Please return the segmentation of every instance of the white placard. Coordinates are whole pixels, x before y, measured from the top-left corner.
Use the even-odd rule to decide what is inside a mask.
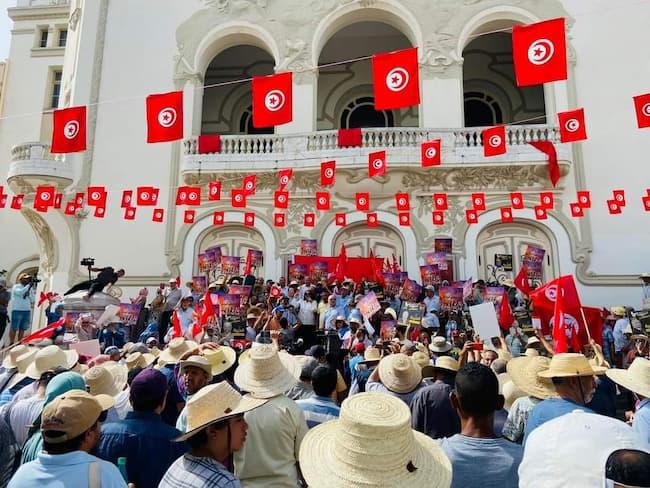
[[[500,336],[500,330],[494,305],[492,302],[486,302],[479,305],[469,307],[472,320],[473,327],[475,331],[475,335],[479,335],[482,341],[489,343],[491,338]]]
[[[541,330],[542,328],[541,318],[537,317],[532,317],[531,321],[532,323],[532,328],[535,330]]]
[[[116,305],[106,305],[105,310],[99,318],[96,323],[98,327],[102,326],[116,315],[119,311],[120,307]]]
[[[68,346],[71,350],[75,350],[80,355],[84,355],[93,358],[100,355],[100,346],[98,338],[93,340],[83,341],[82,342],[72,343]]]

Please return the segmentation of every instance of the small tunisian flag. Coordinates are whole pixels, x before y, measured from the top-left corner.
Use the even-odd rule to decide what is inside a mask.
[[[36,193],[34,201],[34,208],[46,209],[50,207],[54,206],[55,193],[56,191],[55,187],[47,185],[48,186],[37,186]]]
[[[176,338],[183,337],[183,333],[181,327],[179,318],[176,311],[174,311],[172,315],[172,319],[173,331],[172,338]]]
[[[320,176],[321,186],[329,186],[335,184],[336,168],[336,161],[329,161],[321,163]]]
[[[435,139],[437,140],[428,141],[421,143],[421,165],[423,168],[426,167],[436,166],[441,164],[441,139]]]
[[[256,175],[255,174],[251,175],[248,175],[243,178],[242,187],[246,196],[255,194],[256,190]]]
[[[417,48],[410,48],[404,50],[387,53],[377,54],[372,57],[372,64],[375,105],[375,110],[393,109],[420,104],[419,81],[419,69],[417,57]]]
[[[74,107],[54,111],[53,116],[53,131],[51,148],[50,153],[72,153],[86,150],[86,106]]]
[[[565,29],[565,18],[558,18],[533,24],[513,27],[512,37],[513,51],[513,61],[517,86],[523,86],[536,85],[554,81],[567,79],[567,55]]]
[[[584,109],[580,108],[575,110],[559,113],[558,116],[560,135],[560,139],[562,143],[575,142],[585,140],[587,139],[587,135],[585,123]]]
[[[369,211],[370,203],[370,197],[368,192],[359,192],[355,194],[356,207],[358,211],[366,212]]]
[[[279,186],[282,191],[287,185],[292,178],[293,173],[293,169],[292,168],[288,168],[286,169],[281,169],[278,174],[279,178]]]
[[[395,195],[396,206],[398,211],[403,212],[410,210],[410,199],[408,193],[397,192]]]
[[[514,280],[515,287],[525,294],[529,296],[532,291],[529,284],[528,277],[528,269],[524,264],[521,268]]]
[[[107,201],[107,192],[104,186],[89,186],[87,189],[87,202],[88,206],[102,207],[106,207]]]
[[[258,128],[269,127],[284,124],[292,121],[292,72],[283,73],[266,76],[259,76],[253,77],[252,83],[253,107],[253,127]]]
[[[370,178],[383,175],[386,173],[386,151],[377,151],[379,152],[370,153],[368,156],[368,172]]]
[[[57,328],[65,326],[65,318],[62,318],[57,321],[47,325],[39,329],[30,335],[21,339],[21,343],[26,343],[31,342],[36,340],[47,339],[51,338],[53,333]]]
[[[559,165],[557,161],[557,155],[556,150],[552,142],[548,141],[536,141],[530,142],[530,146],[531,145],[540,151],[546,154],[548,158],[548,164],[549,178],[554,188],[555,187],[560,178],[560,169]]]
[[[482,132],[484,152],[485,157],[497,156],[506,153],[506,135],[505,126],[496,126],[491,128],[487,129]]]
[[[650,93],[646,94],[633,97],[634,102],[637,120],[637,124],[638,128],[646,128],[650,127]]]
[[[183,91],[176,91],[167,93],[149,95],[146,100],[147,122],[147,142],[152,143],[165,142],[178,140],[183,138]]]

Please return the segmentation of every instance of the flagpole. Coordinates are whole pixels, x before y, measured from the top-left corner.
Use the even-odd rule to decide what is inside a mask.
[[[592,338],[590,332],[589,327],[587,323],[586,316],[585,316],[583,307],[581,305],[580,310],[583,321],[588,337],[590,344],[592,340]]]

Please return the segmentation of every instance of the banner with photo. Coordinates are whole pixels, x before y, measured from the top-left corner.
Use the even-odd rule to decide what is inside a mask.
[[[204,294],[207,290],[208,285],[206,276],[193,276],[191,284],[192,284],[192,293],[197,294]]]
[[[325,261],[316,261],[311,263],[310,262],[309,271],[309,275],[313,281],[319,281],[324,278],[327,278],[328,274],[328,263]]]
[[[421,281],[423,286],[435,286],[440,285],[441,281],[440,271],[437,265],[426,265],[424,266],[420,266]]]
[[[422,292],[422,287],[415,281],[407,278],[404,283],[402,289],[401,293],[400,298],[408,302],[416,302],[420,296]]]
[[[391,293],[395,294],[399,293],[399,289],[403,281],[402,278],[402,273],[398,272],[397,273],[391,272],[383,272],[384,284],[384,292],[387,294]]]
[[[120,303],[119,310],[118,314],[121,320],[124,325],[132,326],[136,324],[141,308],[141,304],[124,303]]]
[[[492,302],[497,309],[500,306],[504,291],[504,287],[500,286],[487,286],[484,291],[483,298],[484,302]]]
[[[227,276],[240,276],[240,268],[241,258],[237,256],[221,256],[221,263],[220,261],[221,269],[221,273]]]
[[[463,295],[463,288],[459,287],[441,286],[439,291],[440,301],[442,310],[447,312],[456,311],[462,310],[464,306]]]
[[[452,250],[453,238],[435,238],[434,241],[434,251],[444,253],[451,254]]]
[[[252,287],[248,285],[238,285],[229,285],[228,290],[228,294],[235,294],[240,295],[241,299],[240,302],[241,306],[245,306],[248,302],[251,293]]]
[[[220,310],[222,314],[227,315],[237,315],[240,313],[241,303],[241,298],[239,294],[226,294],[224,295],[219,295],[219,299]]]
[[[380,324],[380,336],[383,341],[390,341],[395,335],[395,331],[397,324],[397,320],[388,319],[390,320],[382,320]]]
[[[263,265],[263,253],[261,250],[257,250],[249,249],[247,252],[247,261],[251,267],[258,269]]]
[[[303,256],[318,256],[318,241],[315,239],[302,239],[300,242],[299,254]]]
[[[545,254],[545,250],[541,248],[532,245],[528,245],[522,259],[522,265],[526,266],[528,273],[528,279],[541,281],[543,278],[543,261]]]
[[[308,265],[301,263],[295,264],[289,264],[289,270],[288,275],[289,281],[299,280],[301,278],[305,278],[308,274]]]
[[[366,295],[358,302],[357,306],[361,313],[363,317],[369,320],[373,315],[381,309],[380,304],[374,292],[371,292]]]

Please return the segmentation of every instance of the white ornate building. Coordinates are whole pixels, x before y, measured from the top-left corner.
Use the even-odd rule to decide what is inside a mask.
[[[321,255],[334,255],[345,241],[349,255],[397,255],[404,269],[417,278],[423,253],[432,250],[435,237],[452,237],[456,278],[488,278],[495,253],[513,254],[515,269],[528,242],[546,249],[545,278],[574,273],[586,305],[641,304],[639,273],[650,269],[650,215],[642,210],[641,197],[650,185],[650,132],[636,129],[632,96],[650,91],[650,65],[644,52],[650,41],[650,4],[631,0],[510,0],[20,0],[8,13],[14,22],[0,127],[0,174],[6,175],[5,191],[28,194],[22,211],[0,209],[0,264],[12,282],[23,269],[38,269],[45,288],[60,291],[85,275],[78,261],[85,256],[128,270],[121,288],[153,286],[170,277],[195,275],[197,252],[219,243],[227,254],[244,256],[250,247],[264,251],[264,275],[272,279],[284,274],[301,238],[318,238]],[[557,17],[568,19],[569,80],[521,90],[514,84],[509,26]],[[422,104],[409,109],[375,112],[369,59],[322,68],[317,66],[411,46],[419,47]],[[203,87],[275,71],[293,70],[294,122],[264,132],[252,128],[250,82],[207,88]],[[30,204],[35,185],[54,182],[68,197],[92,184],[106,185],[111,193],[106,218],[68,217],[61,212],[35,213]],[[145,95],[184,90],[185,141],[152,145],[146,143]],[[49,154],[53,108],[88,104],[88,151],[63,157]],[[173,202],[177,185],[223,179],[226,199],[201,205],[195,223],[187,226]],[[159,186],[166,215],[164,224],[153,223],[145,208],[134,222],[122,221],[120,190],[141,185]],[[319,189],[319,164],[333,158],[339,166],[331,213],[319,213],[314,229],[302,228],[302,213],[314,210],[314,192]],[[575,144],[559,144],[556,113],[584,106],[590,140]],[[257,216],[255,229],[242,226],[243,213],[231,208],[228,189],[240,185],[242,174],[257,173],[259,190],[247,203]],[[287,227],[274,228],[272,194],[277,185],[277,169],[294,168]],[[485,159],[480,140],[480,127],[529,120],[509,127],[507,154]],[[557,141],[562,177],[556,189],[550,184],[544,155],[526,143],[537,139]],[[420,167],[419,142],[435,138],[443,140],[443,165],[425,170]],[[369,229],[353,198],[356,191],[369,191],[382,225]],[[388,175],[377,179],[367,179],[367,153],[384,147],[388,154]],[[487,206],[476,225],[465,224],[464,213],[471,192],[485,191]],[[518,211],[512,224],[501,224],[498,208],[509,205],[509,191],[523,191],[527,209]],[[336,144],[336,128],[364,127],[362,148],[339,149]],[[447,191],[450,205],[445,226],[431,225],[432,193]],[[570,218],[569,206],[580,188],[592,191],[593,208],[581,219]],[[197,154],[196,136],[203,133],[222,133],[223,151],[219,154]],[[545,221],[536,221],[532,210],[540,191],[554,191],[556,207]],[[411,196],[411,226],[398,226],[394,192],[407,190]],[[628,204],[620,216],[609,216],[605,201],[617,187],[627,190]],[[225,210],[226,225],[212,227],[212,211]],[[348,225],[342,228],[334,225],[334,212],[347,212]]]

